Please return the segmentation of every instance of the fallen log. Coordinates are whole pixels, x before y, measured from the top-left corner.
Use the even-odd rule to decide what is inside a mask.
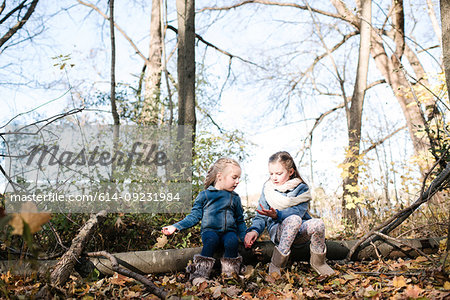
[[[188,263],[194,255],[201,253],[201,247],[195,248],[127,252],[114,254],[119,264],[139,274],[160,273],[183,271]],[[373,246],[367,247],[358,253],[356,260],[369,260],[378,259],[378,255],[384,258],[392,258],[405,257],[414,258],[421,255],[417,249],[427,254],[436,253],[439,248],[439,241],[444,238],[428,238],[426,239],[406,239],[400,240],[401,244],[388,241],[378,241],[373,244],[377,247],[376,251]],[[242,255],[244,264],[255,264],[258,262],[266,263],[270,261],[274,245],[271,241],[256,242],[254,248],[258,249],[259,254],[255,254],[253,250],[244,249],[243,245],[240,245],[239,253]],[[327,247],[327,259],[334,261],[344,260],[352,247],[356,244],[357,240],[345,241],[331,241],[326,241]],[[309,261],[309,242],[300,246],[293,247],[291,257],[292,261]],[[100,258],[92,259],[92,263],[101,273],[109,275],[114,274],[109,260]],[[215,257],[220,259],[221,253],[216,253]]]
[[[195,254],[201,253],[201,247],[194,248],[125,252],[112,254],[117,260],[118,264],[130,270],[139,274],[162,273],[184,271],[185,267]],[[439,248],[439,243],[444,237],[439,237],[435,238],[415,239],[401,239],[399,243],[388,241],[379,241],[373,242],[378,251],[371,245],[359,252],[355,260],[368,260],[379,259],[378,255],[384,258],[414,258],[423,254],[418,253],[417,249],[426,254],[436,253]],[[245,264],[255,264],[259,262],[266,263],[270,261],[274,245],[271,241],[260,241],[255,243],[255,248],[260,249],[258,256],[251,250],[245,249],[241,244],[239,251],[242,256]],[[327,247],[327,258],[332,261],[340,261],[345,259],[350,249],[356,244],[356,240],[345,241],[333,240],[326,241]],[[8,261],[0,261],[0,271],[3,273],[9,270],[16,274],[32,274],[31,264],[23,261],[10,260]],[[291,257],[293,261],[309,261],[309,243],[302,245],[293,247]],[[90,258],[90,262],[102,273],[106,275],[112,275],[114,272],[109,259],[95,258]],[[45,272],[46,268],[50,268],[58,262],[54,260],[52,261],[34,261],[35,271]],[[220,258],[221,253],[217,253],[216,258]]]
[[[77,235],[72,241],[71,247],[69,248],[58,262],[50,275],[51,282],[57,285],[63,285],[68,279],[80,257],[83,251],[85,246],[89,240],[98,222],[102,220],[106,217],[106,211],[103,210],[98,213],[90,218],[82,227]]]

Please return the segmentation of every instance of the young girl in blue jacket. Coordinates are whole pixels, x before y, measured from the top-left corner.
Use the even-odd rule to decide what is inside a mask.
[[[187,270],[190,274],[190,281],[197,277],[208,278],[215,263],[213,256],[216,249],[222,244],[224,248],[224,255],[221,259],[222,272],[224,276],[229,277],[239,273],[242,261],[242,257],[238,253],[238,236],[243,242],[247,228],[244,221],[242,204],[239,195],[233,191],[238,186],[241,173],[241,169],[239,165],[235,160],[228,158],[220,158],[211,166],[207,174],[204,185],[206,190],[200,192],[195,200],[190,214],[181,221],[169,226],[163,227],[162,232],[166,235],[172,235],[175,231],[189,228],[201,221],[201,234],[203,247],[200,255],[194,255],[193,264],[188,266]]]
[[[321,275],[331,275],[335,273],[326,262],[325,227],[322,220],[311,218],[308,212],[308,208],[311,195],[308,185],[304,183],[291,156],[288,152],[283,151],[273,154],[269,159],[269,168],[270,178],[264,185],[258,205],[257,213],[245,237],[244,243],[246,248],[250,248],[266,227],[272,241],[275,245],[269,269],[269,275],[276,273],[281,276],[281,269],[286,265],[290,255],[292,244],[298,244],[310,241],[310,263],[313,269]]]

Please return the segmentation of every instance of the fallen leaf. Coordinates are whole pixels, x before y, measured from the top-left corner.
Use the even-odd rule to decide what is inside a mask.
[[[198,290],[200,292],[204,291],[208,285],[208,283],[205,279],[204,281],[200,283]]]
[[[235,286],[231,286],[227,288],[226,288],[224,292],[225,292],[226,295],[232,298],[235,298],[242,290]]]
[[[446,281],[443,286],[445,290],[450,290],[450,282],[448,281]]]
[[[126,291],[125,294],[128,297],[133,298],[140,297],[141,295],[141,293],[132,291]]]
[[[162,236],[157,238],[157,243],[155,245],[156,248],[162,248],[167,244],[168,240],[167,236],[166,235],[162,235]]]
[[[243,274],[245,279],[247,279],[253,275],[254,271],[254,267],[251,265],[249,265],[245,267],[245,270]]]
[[[416,258],[415,261],[418,262],[425,262],[429,260],[427,258],[423,256],[420,256]]]
[[[51,214],[43,212],[38,212],[35,204],[31,202],[27,202],[21,206],[21,213],[14,213],[12,219],[8,222],[14,229],[12,233],[14,235],[23,235],[24,222],[28,225],[30,229],[30,233],[33,234],[40,230],[42,225],[48,222],[51,218]]]
[[[220,297],[221,295],[222,290],[222,286],[220,285],[213,287],[210,288],[213,293],[212,294],[213,297],[216,298]]]
[[[279,299],[276,295],[272,294],[266,299],[269,300],[278,300]]]
[[[415,299],[419,297],[423,290],[419,286],[415,285],[408,285],[406,288],[405,292],[404,292],[407,297]]]
[[[356,274],[351,273],[350,274],[346,274],[342,276],[345,280],[350,281],[348,280],[352,280],[358,278],[354,275]]]
[[[129,282],[133,281],[133,279],[115,272],[113,276],[110,280],[111,283],[117,285],[123,286],[127,283],[125,282]]]
[[[305,294],[306,294],[306,296],[310,298],[314,297],[315,294],[314,293],[312,290],[308,290]]]
[[[401,288],[406,286],[406,282],[404,277],[402,276],[395,276],[392,281],[392,285],[397,288]]]
[[[197,277],[192,280],[192,284],[195,286],[197,286],[207,281],[205,278],[201,277]]]
[[[243,292],[241,295],[242,298],[245,299],[249,300],[253,299],[253,297],[251,293],[249,292]]]

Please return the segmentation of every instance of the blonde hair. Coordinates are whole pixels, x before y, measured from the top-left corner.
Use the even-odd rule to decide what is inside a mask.
[[[216,180],[217,175],[219,172],[223,172],[228,165],[232,165],[236,166],[240,168],[240,167],[239,163],[235,160],[230,158],[224,157],[222,157],[215,161],[213,165],[208,170],[204,183],[205,190],[206,189],[211,185],[214,185]]]
[[[284,151],[279,151],[270,156],[269,161],[269,163],[273,163],[278,162],[283,165],[286,169],[287,170],[293,169],[294,171],[292,175],[291,175],[289,179],[298,178],[302,181],[304,182],[304,181],[300,175],[298,170],[292,157],[288,152]]]

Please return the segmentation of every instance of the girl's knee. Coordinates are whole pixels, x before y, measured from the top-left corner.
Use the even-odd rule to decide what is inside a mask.
[[[314,231],[324,233],[325,231],[325,225],[322,219],[312,219],[312,226],[311,226]]]
[[[294,225],[301,225],[302,223],[302,217],[301,217],[297,215],[292,215],[285,218],[286,219],[282,222],[284,223],[288,223]]]
[[[203,244],[213,245],[217,245],[219,242],[219,236],[216,234],[212,232],[206,232],[202,234],[202,240]]]

